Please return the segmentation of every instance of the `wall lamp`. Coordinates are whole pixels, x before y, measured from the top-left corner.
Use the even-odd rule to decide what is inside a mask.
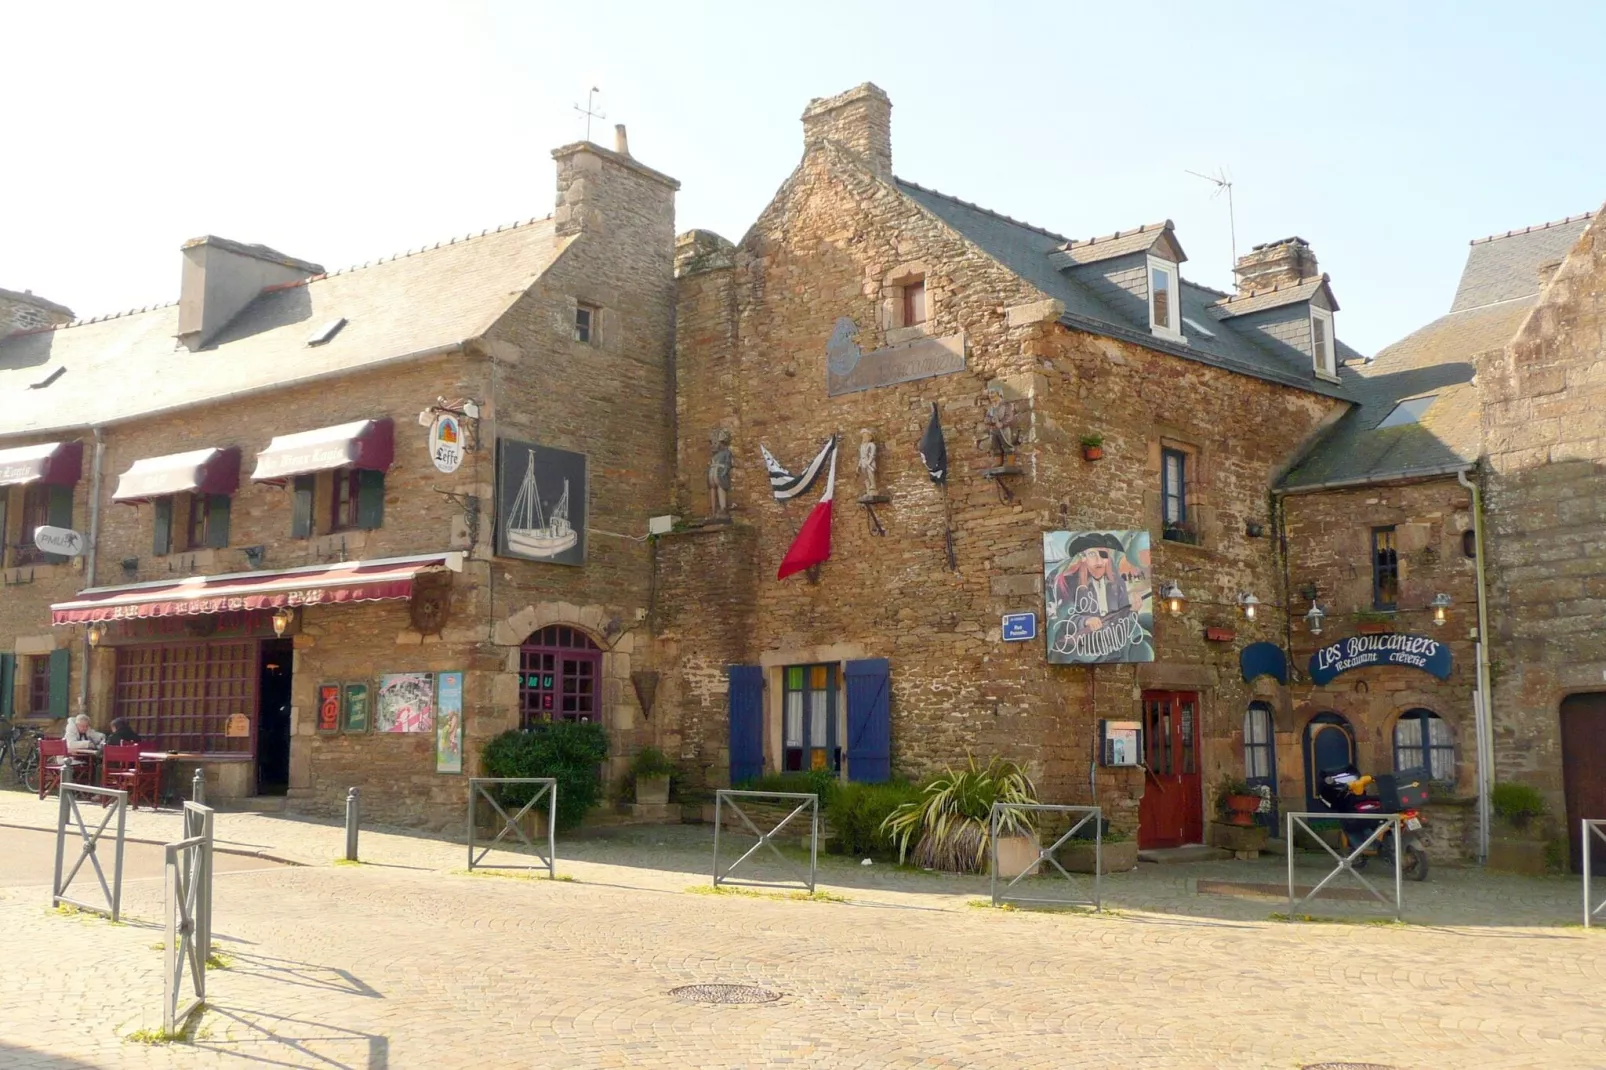
[[[1304,617],[1311,635],[1321,635],[1326,614],[1313,599],[1311,606]]]
[[[1441,592],[1435,595],[1430,604],[1432,611],[1432,623],[1437,627],[1441,627],[1446,623],[1448,609],[1453,604],[1451,598],[1446,594]]]
[[[288,607],[282,607],[273,613],[272,623],[276,636],[282,637],[294,621],[294,611]]]
[[[1160,592],[1160,596],[1168,611],[1174,616],[1182,614],[1187,606],[1187,598],[1175,582],[1167,582]]]
[[[1239,594],[1238,604],[1245,619],[1251,621],[1256,619],[1260,602],[1254,594],[1249,592]]]
[[[102,640],[105,632],[104,626],[97,622],[92,624],[87,628],[86,638],[91,648],[97,648]]]

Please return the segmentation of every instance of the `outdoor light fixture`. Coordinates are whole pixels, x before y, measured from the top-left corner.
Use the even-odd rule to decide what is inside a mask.
[[[1161,598],[1169,612],[1173,615],[1180,615],[1185,609],[1187,605],[1187,600],[1180,588],[1175,582],[1168,582],[1161,591]]]
[[[1446,593],[1437,593],[1430,604],[1433,611],[1432,623],[1437,627],[1441,627],[1447,622],[1447,610],[1452,605],[1452,601]]]
[[[1318,635],[1323,631],[1322,624],[1325,618],[1326,614],[1313,599],[1310,610],[1305,615],[1305,620],[1311,634]]]
[[[1255,620],[1258,612],[1259,599],[1251,593],[1247,592],[1239,594],[1238,603],[1245,619],[1251,621]]]
[[[104,633],[104,627],[98,623],[94,623],[89,626],[87,630],[87,639],[91,648],[97,648],[102,640]]]
[[[294,621],[294,611],[287,607],[282,607],[273,614],[272,623],[276,636],[282,637]]]

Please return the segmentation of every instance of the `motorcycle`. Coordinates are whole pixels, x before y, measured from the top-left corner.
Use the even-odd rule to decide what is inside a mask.
[[[1394,775],[1362,775],[1353,764],[1337,769],[1323,770],[1319,776],[1317,795],[1320,802],[1335,814],[1400,814],[1399,837],[1403,842],[1396,845],[1393,828],[1386,831],[1352,862],[1355,869],[1363,869],[1370,858],[1381,858],[1392,865],[1397,850],[1403,852],[1399,860],[1402,877],[1416,881],[1426,881],[1430,864],[1425,851],[1414,842],[1426,821],[1421,809],[1427,801],[1427,789],[1421,779],[1404,780]],[[1370,821],[1340,821],[1339,826],[1342,854],[1349,855],[1357,842],[1363,842],[1377,831],[1377,823]],[[1377,790],[1376,796],[1369,792],[1374,786]]]

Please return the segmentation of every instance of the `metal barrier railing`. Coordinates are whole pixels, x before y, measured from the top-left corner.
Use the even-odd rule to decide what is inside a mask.
[[[1091,806],[1047,804],[1008,804],[995,802],[990,813],[989,826],[990,836],[992,905],[996,907],[1003,901],[1063,905],[1091,905],[1096,912],[1101,910],[1102,842],[1103,820],[1101,807]],[[1038,840],[1037,858],[1027,865],[1000,891],[999,886],[999,816],[1009,810],[1072,814],[1082,814],[1050,847],[1043,848]],[[1074,889],[1080,882],[1061,866],[1056,856],[1058,850],[1076,834],[1090,819],[1095,822],[1093,880],[1092,898],[1068,898],[1010,895],[1008,891],[1045,861],[1052,865]]]
[[[468,869],[529,869],[544,868],[539,866],[491,865],[483,862],[484,857],[511,832],[542,859],[550,877],[555,879],[555,833],[557,798],[557,783],[555,778],[470,778],[468,806]],[[530,799],[511,817],[497,799],[494,792],[486,789],[488,785],[533,785],[538,787]],[[519,822],[543,799],[547,799],[546,816],[546,853],[542,857],[538,847],[525,833]],[[476,802],[483,797],[501,818],[503,823],[496,836],[481,848],[477,836]]]
[[[163,1030],[171,1036],[204,1003],[206,991],[206,966],[210,953],[214,829],[212,808],[189,801],[183,802],[184,839],[165,845],[165,917]],[[181,1006],[185,972],[190,976],[191,998]]]
[[[1584,926],[1591,927],[1594,918],[1606,918],[1606,897],[1598,904],[1594,904],[1592,888],[1592,857],[1595,852],[1594,838],[1598,838],[1606,846],[1606,819],[1587,819],[1581,819],[1581,837],[1584,908]]]
[[[75,782],[64,776],[59,789],[59,808],[52,897],[52,907],[67,904],[82,909],[108,915],[112,921],[119,921],[128,792]],[[86,860],[90,861],[105,899],[105,905],[83,901],[67,894]],[[97,850],[114,817],[116,822],[112,881],[108,883]],[[85,799],[101,803],[107,808],[92,833],[82,814],[80,803]],[[68,821],[76,825],[80,840],[78,857],[69,870],[65,867]]]
[[[1313,899],[1330,883],[1342,874],[1350,874],[1378,901],[1393,907],[1396,920],[1401,919],[1403,912],[1401,814],[1342,814],[1307,812],[1290,812],[1285,815],[1286,830],[1289,913]],[[1302,829],[1338,863],[1305,895],[1296,898],[1295,873],[1295,826]],[[1356,862],[1363,859],[1367,850],[1375,844],[1381,846],[1386,833],[1392,833],[1393,852],[1394,896],[1392,902],[1359,872]],[[1351,822],[1375,822],[1378,826],[1346,855],[1342,855],[1309,825],[1311,820]]]
[[[714,832],[713,883],[716,888],[723,884],[732,884],[769,887],[786,886],[785,881],[733,880],[731,874],[765,845],[790,869],[798,874],[798,878],[812,896],[816,886],[819,831],[819,800],[817,794],[718,789],[716,793]],[[759,840],[722,873],[720,863],[720,846],[723,811],[727,805]],[[805,810],[810,812],[809,845],[809,866],[806,874],[776,847],[773,840],[791,821]],[[785,804],[796,801],[797,805],[767,832],[761,832],[739,805],[738,799],[781,801]]]

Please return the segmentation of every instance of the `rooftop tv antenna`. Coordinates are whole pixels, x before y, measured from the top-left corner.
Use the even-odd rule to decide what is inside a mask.
[[[1185,169],[1188,174],[1198,177],[1214,184],[1217,188],[1212,198],[1219,196],[1225,191],[1229,210],[1229,227],[1233,269],[1237,266],[1235,219],[1232,189],[1233,185],[1224,168],[1219,168],[1216,176]]]
[[[585,116],[585,137],[586,141],[591,141],[591,121],[595,118],[607,118],[604,112],[594,109],[594,97],[601,91],[594,86],[589,89],[587,105],[583,108],[577,103],[573,105],[574,110]]]

